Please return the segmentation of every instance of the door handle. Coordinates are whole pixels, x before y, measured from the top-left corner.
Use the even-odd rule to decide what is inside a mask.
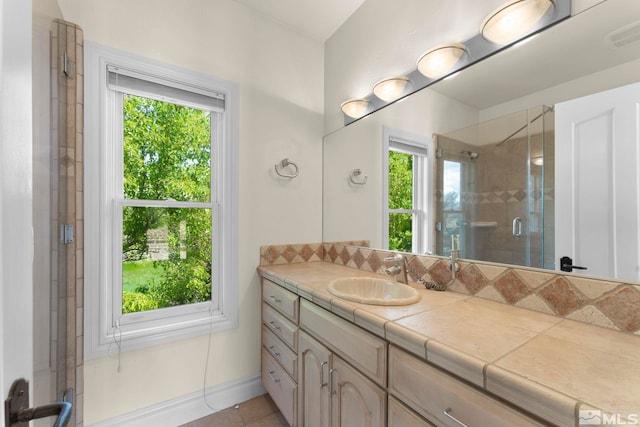
[[[327,386],[327,383],[323,382],[324,380],[324,367],[328,365],[328,363],[329,362],[325,361],[321,363],[320,368],[320,388]]]
[[[7,400],[5,400],[5,427],[22,426],[32,420],[54,416],[58,416],[53,427],[66,427],[70,419],[72,409],[73,393],[73,389],[68,389],[65,393],[62,401],[33,408],[28,408],[29,404],[29,389],[28,382],[24,379],[17,379],[11,386]]]
[[[329,370],[329,378],[328,392],[331,397],[333,395],[337,393],[333,390],[333,376],[336,370],[337,369],[333,368]]]
[[[587,270],[587,267],[573,265],[573,259],[567,256],[565,256],[560,259],[560,270],[563,271],[567,272],[571,272],[575,269],[583,270]]]
[[[516,238],[518,238],[522,236],[522,221],[520,217],[516,217],[513,219],[512,226],[512,235]]]
[[[468,427],[468,426],[458,419],[452,414],[452,409],[450,408],[448,408],[444,410],[443,413],[446,417],[454,421],[458,425],[462,427]]]

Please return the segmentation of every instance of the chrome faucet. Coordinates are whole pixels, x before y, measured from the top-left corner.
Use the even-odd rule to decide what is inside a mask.
[[[398,282],[408,284],[407,267],[407,260],[402,254],[396,254],[390,257],[384,258],[384,261],[393,261],[393,266],[389,267],[385,269],[385,274],[392,276],[395,276]],[[401,273],[401,277],[396,277]]]

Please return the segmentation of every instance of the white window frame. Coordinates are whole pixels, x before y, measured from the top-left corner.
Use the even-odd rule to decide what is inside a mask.
[[[388,249],[389,235],[389,214],[394,213],[405,213],[412,214],[412,253],[433,253],[434,235],[430,226],[433,222],[433,185],[429,185],[433,182],[434,161],[433,150],[434,143],[432,139],[419,135],[409,133],[405,131],[391,128],[384,126],[383,131],[383,151],[382,156],[383,162],[383,202],[382,235],[383,249]],[[390,150],[403,152],[414,155],[413,170],[413,198],[412,209],[389,209],[389,154]]]
[[[102,357],[115,349],[124,350],[141,348],[216,331],[236,328],[238,324],[238,195],[238,143],[238,90],[235,84],[85,41],[85,132],[84,155],[84,258],[85,326],[84,330],[85,358]],[[120,129],[108,125],[109,121],[122,114],[122,103],[107,84],[107,70],[109,66],[133,71],[165,85],[198,92],[219,94],[224,97],[224,112],[212,113],[212,127],[217,133],[212,135],[212,176],[211,203],[190,203],[189,206],[211,208],[216,232],[213,241],[212,301],[135,313],[120,315],[122,302],[121,283],[121,230],[118,225],[122,215],[122,144],[113,142],[121,138],[121,118]],[[158,206],[154,201],[136,202],[143,206]],[[177,202],[175,207],[189,207]],[[163,206],[172,202],[161,202]]]

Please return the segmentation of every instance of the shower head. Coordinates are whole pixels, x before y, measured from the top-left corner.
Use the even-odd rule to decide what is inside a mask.
[[[471,150],[464,150],[459,153],[464,154],[468,156],[470,160],[474,160],[478,158],[479,157],[479,153],[470,151]]]

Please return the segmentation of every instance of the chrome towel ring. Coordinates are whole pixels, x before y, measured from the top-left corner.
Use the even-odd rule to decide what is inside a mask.
[[[362,173],[361,169],[357,168],[359,169],[354,169],[349,176],[349,179],[352,184],[357,185],[363,185],[367,183],[368,178],[369,177],[365,175],[361,177]]]
[[[291,162],[286,158],[285,158],[274,166],[276,172],[279,176],[287,178],[294,178],[298,175],[299,169],[295,163]],[[290,166],[289,170],[293,170],[292,172],[288,173],[282,170]]]

